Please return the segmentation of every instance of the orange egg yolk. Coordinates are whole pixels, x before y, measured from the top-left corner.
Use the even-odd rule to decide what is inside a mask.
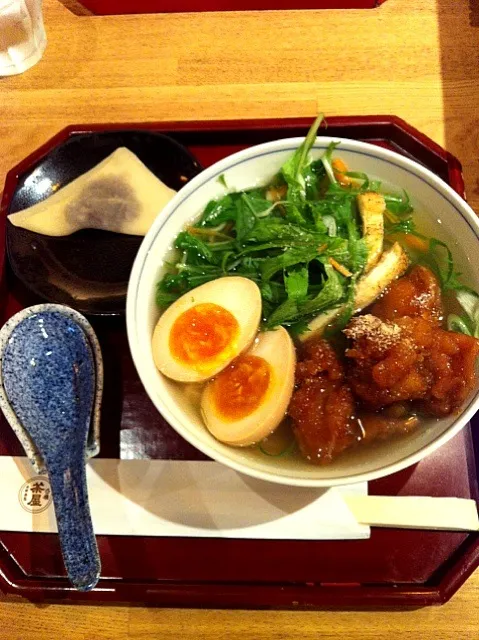
[[[221,360],[227,360],[231,355],[232,348],[234,348],[239,331],[239,325],[237,320],[227,309],[212,303],[202,303],[194,306],[181,314],[173,324],[170,332],[169,345],[170,351],[176,359],[186,364],[199,367],[210,364],[222,356]]]
[[[252,355],[247,355],[239,357],[218,375],[212,382],[211,397],[216,410],[225,420],[236,421],[246,417],[256,410],[261,404],[270,384],[271,376],[271,368],[267,361],[260,357]]]

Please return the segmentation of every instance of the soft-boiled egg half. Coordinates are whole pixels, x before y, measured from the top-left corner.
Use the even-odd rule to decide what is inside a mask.
[[[261,317],[261,296],[259,288],[253,281],[242,276],[220,278],[206,283],[185,294],[171,305],[161,316],[155,328],[152,341],[153,358],[159,371],[171,379],[182,382],[202,382],[214,376],[250,346],[257,334]]]
[[[251,348],[237,358],[205,386],[201,401],[201,412],[206,425],[211,434],[223,443],[236,446],[247,446],[260,441],[276,429],[284,417],[293,391],[296,359],[294,343],[288,333],[282,326],[275,330],[260,333]]]

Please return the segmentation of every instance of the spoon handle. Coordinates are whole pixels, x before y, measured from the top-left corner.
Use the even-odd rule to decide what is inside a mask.
[[[100,576],[101,566],[96,540],[94,533],[88,501],[85,464],[68,463],[64,464],[47,464],[61,547],[64,561],[70,581],[79,591],[88,591],[94,588]]]

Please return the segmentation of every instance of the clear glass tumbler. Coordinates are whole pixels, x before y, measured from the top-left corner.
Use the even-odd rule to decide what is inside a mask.
[[[30,68],[40,60],[46,47],[46,36],[43,22],[42,9],[42,0],[0,0],[0,76],[19,74]]]

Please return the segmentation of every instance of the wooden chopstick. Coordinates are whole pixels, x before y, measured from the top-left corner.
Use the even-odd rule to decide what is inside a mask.
[[[405,496],[365,496],[344,494],[343,498],[356,519],[359,523],[371,526],[422,529],[461,531],[479,531],[479,520],[476,502],[470,499]]]

